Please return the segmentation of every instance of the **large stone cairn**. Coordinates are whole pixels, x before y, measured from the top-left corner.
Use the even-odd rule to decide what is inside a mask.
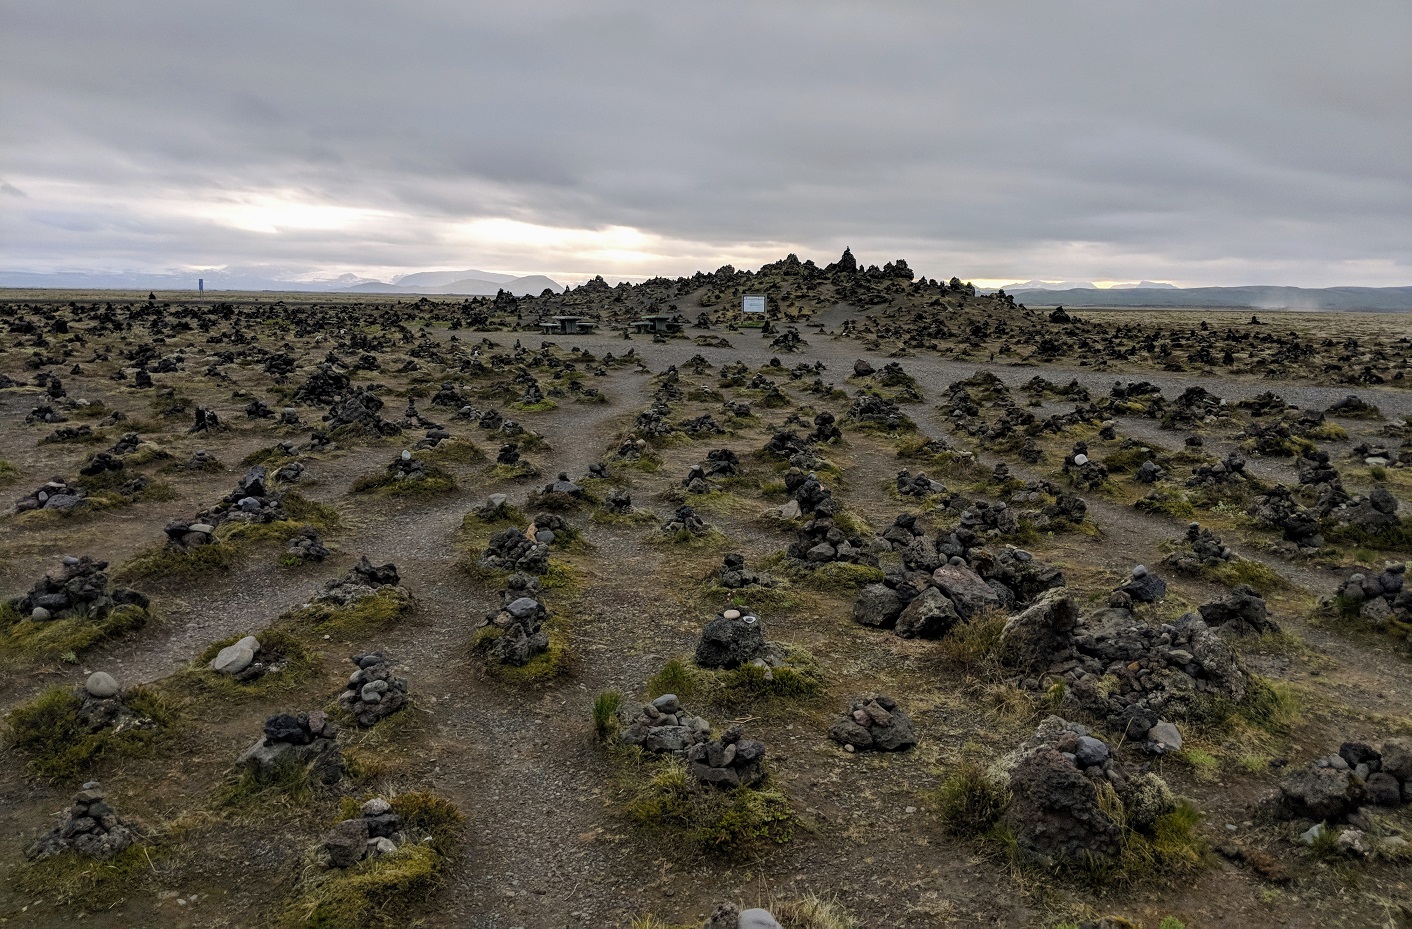
[[[869,424],[891,432],[897,431],[907,419],[896,402],[871,393],[860,393],[852,402],[846,418],[849,421]]]
[[[1298,460],[1296,464],[1299,486],[1313,490],[1316,498],[1315,508],[1320,515],[1327,516],[1336,508],[1350,501],[1350,496],[1345,489],[1338,472],[1334,467],[1327,452],[1319,451],[1306,451]]]
[[[899,637],[934,639],[944,637],[957,625],[985,610],[1001,607],[1001,600],[997,591],[978,574],[964,564],[946,563],[932,572],[890,572],[881,583],[865,585],[855,603],[853,616],[856,622],[877,628],[892,629]]]
[[[1188,613],[1175,623],[1149,624],[1137,618],[1129,608],[1106,607],[1081,618],[1067,590],[1054,589],[1005,623],[1001,638],[1001,654],[1022,674],[1021,686],[1035,691],[1064,683],[1067,700],[1127,739],[1159,753],[1180,748],[1180,735],[1168,719],[1181,719],[1200,709],[1200,701],[1217,697],[1239,703],[1247,694],[1251,678],[1238,656],[1198,613]]]
[[[1246,485],[1254,483],[1254,478],[1246,472],[1247,461],[1244,457],[1235,452],[1231,452],[1221,461],[1211,464],[1193,466],[1192,476],[1186,482],[1187,488],[1204,489],[1217,491],[1235,485]]]
[[[548,616],[539,582],[533,575],[517,573],[507,579],[506,586],[501,593],[502,607],[494,614],[487,616],[485,624],[501,631],[491,642],[486,653],[490,659],[501,664],[517,667],[522,666],[549,649],[549,635],[542,627]]]
[[[1022,853],[1042,863],[1085,863],[1092,859],[1114,859],[1123,851],[1125,827],[1141,832],[1149,830],[1157,818],[1175,809],[1175,801],[1166,784],[1155,774],[1135,771],[1120,762],[1112,746],[1091,734],[1084,726],[1052,716],[1042,722],[1033,737],[1002,763],[1012,799],[1002,821],[1010,828]]]
[[[1375,627],[1382,627],[1393,621],[1412,622],[1412,589],[1406,585],[1406,562],[1388,563],[1382,572],[1377,574],[1354,572],[1337,588],[1336,599],[1347,608],[1356,608],[1360,617]]]
[[[384,589],[391,588],[406,595],[406,591],[400,587],[400,576],[395,564],[373,565],[364,554],[358,562],[349,569],[343,577],[328,581],[316,599],[340,606],[347,606],[367,597],[376,595]]]
[[[85,557],[64,556],[59,576],[47,575],[34,585],[28,593],[11,601],[11,605],[21,616],[37,621],[58,620],[80,615],[95,621],[104,619],[115,607],[131,605],[146,610],[150,600],[142,593],[126,588],[108,589],[107,562]]]
[[[1331,823],[1346,822],[1365,806],[1391,808],[1412,802],[1412,742],[1404,738],[1384,741],[1379,750],[1362,742],[1344,741],[1337,753],[1318,758],[1286,776],[1280,786],[1281,810],[1285,816]]]
[[[759,741],[743,738],[741,727],[735,726],[727,730],[720,739],[696,744],[687,749],[688,774],[696,780],[707,785],[726,788],[747,787],[761,782],[765,776],[763,764],[765,746]]]
[[[846,714],[829,728],[829,736],[850,751],[901,751],[915,746],[917,739],[911,719],[892,697],[879,695],[869,699],[855,701]]]
[[[338,698],[339,706],[353,717],[359,726],[368,727],[404,708],[407,703],[408,680],[394,674],[390,661],[380,652],[354,655],[351,659],[358,668],[349,678]]]
[[[401,817],[393,811],[390,803],[379,797],[364,802],[358,816],[336,823],[322,843],[322,851],[329,868],[349,869],[365,858],[375,857],[395,851],[407,838],[402,829]]]
[[[80,505],[86,497],[86,492],[80,487],[70,483],[62,477],[56,476],[30,494],[15,503],[15,513],[21,513],[41,509],[68,510]]]
[[[383,418],[380,411],[385,407],[383,401],[374,395],[371,390],[355,388],[344,393],[336,399],[323,419],[330,430],[345,427],[351,427],[382,436],[391,436],[401,433],[402,427],[397,423]]]
[[[650,753],[683,756],[692,746],[709,741],[711,724],[705,719],[685,712],[676,694],[664,694],[642,706],[625,706],[619,710],[620,726],[617,738],[625,744],[637,746]]]
[[[493,570],[530,573],[542,575],[549,570],[549,547],[547,543],[537,541],[515,527],[507,527],[491,537],[484,552],[478,562],[480,567]]]
[[[717,581],[723,588],[737,590],[753,586],[769,588],[774,587],[776,583],[774,579],[747,569],[745,556],[738,553],[731,553],[726,555],[717,573]]]
[[[258,780],[267,781],[275,778],[290,766],[305,767],[319,783],[332,784],[341,779],[344,769],[344,762],[337,744],[337,728],[321,710],[293,714],[281,713],[268,717],[264,725],[262,737],[238,757],[235,767],[252,772]]]
[[[1398,516],[1399,502],[1385,487],[1378,487],[1369,494],[1352,499],[1333,509],[1329,514],[1329,521],[1336,526],[1349,526],[1367,532],[1378,532],[1398,525],[1400,521]]]
[[[27,860],[39,860],[70,852],[97,859],[108,859],[129,848],[141,835],[140,826],[119,817],[107,802],[98,782],[84,782],[81,790],[74,795],[72,803],[61,824],[29,846],[25,853]]]

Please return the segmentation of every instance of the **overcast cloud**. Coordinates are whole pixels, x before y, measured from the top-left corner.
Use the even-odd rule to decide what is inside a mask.
[[[823,262],[848,245],[867,263],[903,257],[926,275],[975,279],[1168,280],[1183,284],[1412,284],[1412,10],[1408,2],[925,2],[457,2],[113,0],[99,3],[1,1],[0,51],[0,270],[136,270],[263,265],[299,271],[384,277],[427,268],[472,268],[578,279],[674,275],[730,263],[749,268],[792,251]]]

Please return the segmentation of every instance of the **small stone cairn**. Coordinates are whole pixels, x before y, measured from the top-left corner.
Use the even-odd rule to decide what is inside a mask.
[[[625,707],[618,712],[622,724],[616,737],[625,744],[637,746],[650,753],[684,756],[691,747],[709,740],[711,724],[705,719],[685,712],[676,694],[664,694],[640,707]]]
[[[879,695],[869,699],[855,701],[846,714],[829,729],[829,736],[850,752],[861,751],[902,751],[917,745],[917,738],[910,718],[891,697]]]
[[[707,785],[730,788],[754,786],[765,778],[763,763],[766,747],[759,741],[743,738],[741,727],[735,726],[727,730],[719,739],[693,745],[687,750],[688,773],[696,780]]]
[[[98,782],[90,781],[82,785],[82,789],[74,795],[71,807],[65,815],[63,822],[30,846],[24,854],[27,860],[39,860],[71,852],[87,857],[103,860],[113,857],[133,845],[141,836],[140,826],[119,817],[107,802]]]
[[[350,677],[338,699],[339,706],[356,720],[359,726],[367,728],[407,706],[408,680],[395,675],[390,662],[380,651],[356,655],[351,658],[357,669]]]
[[[346,869],[369,857],[375,857],[393,852],[406,841],[400,816],[393,811],[390,803],[386,799],[374,798],[363,803],[359,816],[336,823],[322,843],[322,851],[328,867],[332,869]]]

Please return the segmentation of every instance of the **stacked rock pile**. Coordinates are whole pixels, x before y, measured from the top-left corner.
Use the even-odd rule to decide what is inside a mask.
[[[829,729],[829,736],[851,752],[859,750],[896,751],[909,749],[917,743],[917,738],[910,718],[891,697],[879,695],[870,699],[855,701],[846,714]]]
[[[1191,522],[1187,528],[1184,538],[1187,548],[1169,553],[1164,559],[1162,563],[1182,573],[1199,573],[1202,568],[1212,567],[1239,560],[1235,552],[1222,542],[1220,537],[1210,530],[1203,527],[1198,522]]]
[[[73,796],[72,805],[65,815],[63,822],[30,846],[25,853],[27,860],[39,860],[70,852],[97,859],[108,859],[127,849],[141,837],[140,826],[119,817],[107,802],[98,782],[91,781],[83,784],[81,790]]]
[[[285,554],[288,559],[301,563],[321,561],[330,554],[329,550],[322,542],[321,537],[317,530],[310,527],[305,527],[297,535],[290,539]]]
[[[337,728],[321,710],[293,714],[282,713],[269,716],[264,724],[262,737],[236,759],[236,768],[250,771],[260,780],[272,779],[292,766],[304,767],[322,784],[336,783],[343,776],[344,762],[337,745]]]
[[[1336,753],[1318,758],[1287,776],[1281,783],[1281,800],[1287,815],[1329,822],[1344,822],[1362,806],[1396,807],[1412,801],[1412,740],[1393,739],[1384,742],[1379,750],[1360,742],[1344,742]]]
[[[558,514],[549,512],[540,512],[532,518],[527,533],[537,543],[548,545],[553,545],[558,538],[566,534],[570,528],[566,519]]]
[[[394,436],[403,430],[399,424],[383,418],[380,412],[384,406],[383,401],[374,395],[371,390],[355,388],[347,391],[333,401],[328,413],[322,417],[329,430],[350,427],[382,436]],[[294,400],[299,401],[301,397],[297,393]],[[343,375],[345,387],[347,382]]]
[[[836,424],[836,417],[828,411],[817,413],[813,420],[814,429],[807,437],[808,441],[815,444],[827,443],[841,441],[842,437],[842,432]]]
[[[1084,726],[1052,716],[1042,722],[1033,737],[1002,763],[1012,800],[1002,820],[1012,831],[1022,853],[1043,863],[1084,862],[1093,858],[1112,860],[1123,852],[1125,828],[1146,833],[1159,817],[1175,809],[1175,800],[1165,782],[1155,774],[1134,770],[1120,762],[1112,746],[1091,734]]]
[[[542,627],[549,614],[543,602],[539,581],[531,575],[516,573],[507,579],[505,590],[501,591],[502,607],[498,612],[487,617],[484,626],[494,626],[499,632],[489,643],[486,653],[491,660],[507,665],[521,667],[549,648],[549,635]]]
[[[741,589],[752,586],[770,588],[775,586],[775,579],[750,570],[746,567],[745,555],[737,553],[730,553],[725,556],[723,563],[717,574],[718,584],[727,589]]]
[[[841,508],[828,488],[824,487],[815,474],[811,473],[807,474],[798,468],[791,468],[784,475],[785,487],[791,498],[780,510],[780,517],[786,519],[797,519],[802,517],[817,518],[831,518],[837,515]]]
[[[902,638],[941,638],[956,625],[986,609],[1000,607],[1001,599],[995,588],[963,563],[955,564],[940,565],[934,572],[890,572],[881,583],[867,585],[861,590],[853,611],[854,620],[863,625],[892,630]]]
[[[696,537],[708,535],[712,528],[698,515],[693,507],[689,505],[682,505],[677,508],[671,517],[662,524],[661,531],[666,535],[676,537],[683,533]]]
[[[871,393],[860,393],[852,402],[846,418],[850,421],[869,424],[891,432],[897,431],[906,420],[906,416],[900,409],[896,402]]]
[[[1254,483],[1254,478],[1246,472],[1246,459],[1235,452],[1230,452],[1225,459],[1214,464],[1205,464],[1194,466],[1192,476],[1185,485],[1190,488],[1219,489],[1234,484]]]
[[[1358,572],[1350,575],[1336,590],[1336,600],[1347,609],[1356,609],[1360,617],[1375,626],[1381,627],[1392,621],[1412,622],[1412,589],[1405,584],[1406,562],[1388,563],[1382,572],[1375,575]]]
[[[94,561],[90,556],[64,556],[59,575],[47,575],[35,584],[27,594],[11,601],[11,605],[20,615],[36,621],[50,621],[82,615],[91,620],[103,620],[115,607],[132,606],[145,610],[149,605],[149,598],[138,591],[126,588],[108,589],[107,561]]]
[[[1075,444],[1073,451],[1066,457],[1062,469],[1074,486],[1089,490],[1096,489],[1109,479],[1108,468],[1087,456],[1087,443],[1080,442]]]
[[[619,709],[619,716],[622,724],[616,737],[626,744],[640,747],[647,752],[682,756],[694,745],[709,741],[711,724],[705,719],[685,712],[676,694],[663,694],[644,706]]]
[[[1143,565],[1136,565],[1131,571],[1127,580],[1114,591],[1115,606],[1128,606],[1134,603],[1154,603],[1165,597],[1167,590],[1166,581]]]
[[[606,495],[603,501],[603,507],[608,513],[616,515],[629,515],[633,513],[634,509],[630,492],[622,488],[615,488]]]
[[[1264,600],[1253,588],[1242,584],[1234,587],[1227,594],[1199,606],[1198,611],[1207,625],[1213,628],[1225,628],[1237,633],[1258,635],[1268,632],[1278,632],[1279,626],[1269,618],[1267,606]]]
[[[877,566],[877,557],[867,542],[857,535],[849,535],[837,526],[833,518],[822,516],[810,520],[797,531],[797,540],[788,548],[788,554],[800,566],[810,568],[829,563],[837,562]]]
[[[351,660],[358,668],[350,677],[338,699],[339,706],[353,717],[360,727],[369,727],[406,706],[408,685],[407,679],[394,674],[391,664],[381,652],[354,655]]]
[[[480,567],[493,570],[545,574],[549,565],[549,544],[536,541],[514,527],[509,527],[494,534],[490,539],[484,552],[478,562]]]
[[[941,482],[928,478],[925,473],[911,474],[907,468],[898,472],[895,481],[896,490],[899,495],[905,497],[924,497],[934,494],[944,494],[948,492],[946,486]]]
[[[28,495],[16,502],[15,513],[21,513],[41,509],[68,510],[80,505],[86,497],[86,492],[80,487],[70,483],[63,478],[56,476]]]
[[[384,799],[374,798],[363,803],[359,816],[336,823],[323,841],[322,848],[328,867],[342,869],[350,868],[367,857],[374,857],[395,851],[407,839],[402,830],[402,818],[393,811],[390,803]]]
[[[282,507],[280,497],[269,492],[266,485],[268,471],[262,466],[253,466],[234,490],[215,506],[198,514],[194,520],[175,519],[168,523],[164,530],[168,540],[167,546],[183,550],[213,543],[215,528],[227,522],[267,523],[288,518]]]
[[[1281,530],[1285,544],[1294,549],[1320,548],[1324,545],[1318,514],[1305,508],[1296,501],[1292,493],[1283,485],[1277,485],[1255,498],[1247,509],[1247,514],[1264,527]]]
[[[720,787],[732,788],[757,784],[765,778],[763,763],[766,748],[760,741],[743,738],[742,728],[734,725],[718,739],[692,745],[687,751],[688,773],[703,784]]]
[[[1385,487],[1378,487],[1369,494],[1352,499],[1333,509],[1329,514],[1330,521],[1336,526],[1349,526],[1368,532],[1378,532],[1398,525],[1400,521],[1398,516],[1399,502]]]
[[[1057,589],[1046,593],[1028,609],[1008,619],[1001,636],[1001,651],[1011,665],[1026,675],[1020,685],[1031,690],[1046,689],[1062,681],[1069,701],[1126,738],[1159,753],[1181,748],[1180,733],[1166,719],[1180,719],[1200,709],[1201,701],[1216,697],[1238,702],[1245,698],[1251,678],[1237,655],[1197,613],[1189,613],[1175,623],[1148,624],[1137,619],[1131,610],[1115,607],[1101,609],[1081,618],[1068,591]]]
[[[410,450],[403,450],[385,469],[389,481],[398,482],[425,480],[430,476],[428,463],[421,459],[414,456]]]
[[[366,555],[362,555],[359,561],[349,569],[343,577],[327,582],[316,599],[340,606],[347,606],[389,587],[400,589],[400,576],[395,564],[373,565]]]

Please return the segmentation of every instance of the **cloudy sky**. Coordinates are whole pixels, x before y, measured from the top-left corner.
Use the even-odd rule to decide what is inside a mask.
[[[904,257],[921,273],[991,282],[1032,279],[1165,280],[1183,284],[1412,285],[1412,5],[1403,0],[956,2],[537,2],[316,0],[0,2],[0,270],[146,270],[262,266],[307,274],[387,276],[423,269],[476,268],[573,280],[683,274],[728,263],[750,268],[793,251],[823,263],[849,244],[866,263]]]

